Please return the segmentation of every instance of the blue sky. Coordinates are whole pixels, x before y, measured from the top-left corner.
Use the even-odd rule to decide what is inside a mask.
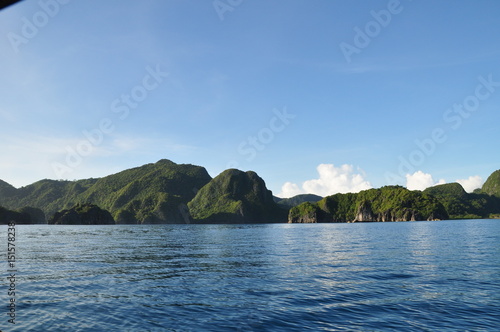
[[[0,178],[19,188],[41,179],[77,179],[102,176],[162,159],[205,166],[213,178],[228,167],[255,171],[266,180],[269,189],[282,196],[311,192],[323,195],[397,184],[420,190],[429,185],[460,180],[468,191],[481,185],[488,175],[500,168],[498,149],[500,138],[500,3],[496,1],[351,1],[196,0],[100,1],[26,0],[0,12]]]

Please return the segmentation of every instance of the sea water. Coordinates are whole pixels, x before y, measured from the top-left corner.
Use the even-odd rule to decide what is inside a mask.
[[[8,331],[464,331],[500,331],[500,220],[462,220],[426,222],[330,224],[186,225],[54,226],[50,225],[16,225],[15,297],[7,294],[10,286],[7,259],[7,226],[0,226],[0,273],[4,276],[0,283],[0,331]],[[15,324],[9,322],[9,300],[15,299]]]

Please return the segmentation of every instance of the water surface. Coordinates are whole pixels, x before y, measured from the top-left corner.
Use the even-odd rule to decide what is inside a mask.
[[[7,331],[383,331],[496,331],[500,325],[500,220],[471,220],[465,221],[334,224],[198,225],[146,225],[80,226],[18,225],[16,242],[18,259],[16,325],[7,324],[6,306],[0,320],[0,330]],[[0,301],[7,303],[7,283],[3,277],[0,286]],[[1,226],[0,232],[1,244],[6,242],[6,226]],[[0,271],[7,276],[7,263]],[[0,253],[5,263],[5,247]]]

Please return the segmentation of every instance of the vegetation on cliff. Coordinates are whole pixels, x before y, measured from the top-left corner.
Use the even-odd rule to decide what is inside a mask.
[[[176,163],[166,160],[161,160],[156,163],[144,165],[101,178],[69,181],[42,180],[18,189],[0,179],[0,223],[7,223],[10,219],[20,223],[46,223],[45,216],[50,216],[61,210],[72,210],[75,206],[96,205],[109,212],[116,223],[239,223],[286,222],[287,218],[291,222],[332,222],[416,220],[433,219],[490,218],[500,216],[500,170],[493,173],[481,188],[468,195],[458,182],[435,186],[422,191],[411,191],[399,186],[390,186],[362,191],[358,193],[338,194],[322,198],[316,195],[300,195],[286,199],[274,198],[262,179],[254,172],[244,172],[234,169],[226,170],[213,180],[203,167]]]
[[[111,212],[118,223],[182,223],[186,220],[185,206],[195,195],[196,191],[212,179],[204,168],[198,166],[177,164],[167,160],[161,160],[156,163],[126,170],[103,178],[72,181],[43,180],[19,189],[0,183],[0,194],[3,189],[4,195],[0,195],[0,204],[15,209],[28,205],[42,209],[46,215],[52,215],[58,211],[65,209],[69,209],[77,204],[82,204],[86,203],[95,204]]]
[[[244,172],[234,169],[230,169],[223,172],[212,180],[207,185],[200,189],[192,201],[188,203],[189,210],[193,218],[198,222],[244,223],[285,222],[287,211],[277,206],[270,191],[266,187],[265,182],[254,172]]]
[[[492,196],[482,192],[466,193],[462,186],[457,183],[439,185],[425,189],[424,193],[437,197],[445,208],[451,219],[470,219],[489,218],[491,215],[500,213],[500,197]]]
[[[497,170],[491,174],[485,182],[482,187],[481,192],[486,194],[489,195],[493,195],[499,197],[500,197],[500,170]]]
[[[83,202],[98,202],[100,206],[110,211],[114,216],[117,223],[186,223],[186,216],[183,209],[188,202],[193,199],[197,191],[212,179],[205,168],[193,165],[177,164],[167,160],[160,160],[159,162],[131,169],[99,179],[93,186],[79,196]]]
[[[422,220],[447,219],[448,216],[444,207],[436,198],[418,191],[412,191],[400,186],[387,186],[379,189],[370,189],[356,193],[338,194],[326,197],[316,204],[304,203],[291,209],[289,213],[289,222],[301,222],[300,220],[305,214],[309,216],[315,215],[316,222],[343,222],[366,221],[399,221]],[[310,218],[306,218],[312,222]]]

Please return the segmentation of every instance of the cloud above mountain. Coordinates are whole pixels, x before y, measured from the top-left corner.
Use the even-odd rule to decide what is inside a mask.
[[[345,164],[338,167],[332,164],[321,164],[317,166],[318,178],[305,181],[301,186],[291,182],[286,182],[282,187],[281,193],[277,196],[284,197],[291,197],[300,194],[310,193],[322,196],[326,196],[338,193],[357,192],[372,188],[370,182],[366,180],[366,176],[362,170],[357,167],[356,171],[353,165]]]

